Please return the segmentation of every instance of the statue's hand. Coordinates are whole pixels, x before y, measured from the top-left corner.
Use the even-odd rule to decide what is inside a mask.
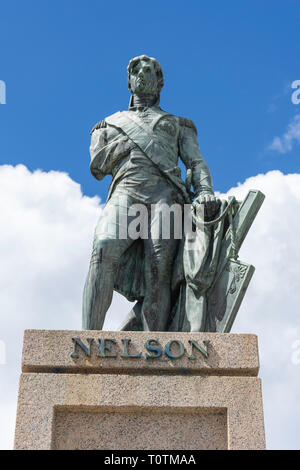
[[[204,205],[204,215],[205,219],[211,219],[215,216],[219,209],[221,202],[215,195],[209,192],[201,192],[196,198],[193,202],[192,205],[195,209],[197,209],[197,205],[202,204]]]

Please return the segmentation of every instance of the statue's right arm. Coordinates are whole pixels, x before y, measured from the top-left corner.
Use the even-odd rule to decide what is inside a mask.
[[[99,125],[95,125],[91,133],[90,155],[92,160],[119,136],[120,136],[120,132],[114,127],[108,126],[96,127]]]
[[[90,168],[93,175],[99,180],[103,179],[107,175],[112,173],[116,162],[126,147],[125,142],[128,139],[119,130],[106,124],[105,121],[101,121],[91,130],[91,140],[90,149],[91,163]]]

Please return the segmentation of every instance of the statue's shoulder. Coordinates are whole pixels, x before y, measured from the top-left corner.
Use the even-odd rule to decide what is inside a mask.
[[[178,117],[180,127],[186,127],[192,129],[197,135],[197,130],[195,125],[193,121],[190,119],[182,117]]]
[[[92,135],[95,130],[107,127],[107,125],[105,121],[105,120],[106,119],[102,120],[95,124],[90,132],[90,135]]]
[[[95,124],[90,133],[92,135],[94,131],[100,129],[107,128],[109,124],[122,115],[124,115],[128,112],[126,111],[119,111],[109,116]]]

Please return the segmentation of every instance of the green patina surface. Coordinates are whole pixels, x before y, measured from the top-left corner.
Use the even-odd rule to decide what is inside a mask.
[[[238,251],[264,199],[264,195],[260,191],[251,190],[244,201],[220,201],[214,194],[210,172],[200,152],[195,125],[191,120],[173,115],[160,108],[160,92],[163,85],[163,74],[160,64],[154,59],[144,55],[131,60],[128,67],[128,87],[132,94],[128,110],[110,115],[95,125],[91,133],[91,173],[100,181],[107,175],[113,176],[106,204],[96,228],[90,267],[84,290],[83,303],[83,328],[101,330],[115,289],[128,299],[137,302],[121,326],[122,330],[143,331],[191,331],[229,332],[254,271],[254,267],[238,260]],[[193,211],[191,226],[198,229],[192,240],[186,233],[180,238],[174,236],[177,228],[175,217],[169,221],[170,236],[164,237],[165,206],[182,208],[182,215],[187,204]],[[186,167],[186,182],[180,177],[179,158]],[[134,226],[140,228],[138,237],[130,237],[129,230]],[[139,209],[139,217],[129,211],[138,204],[144,206]],[[156,211],[154,216],[146,211],[153,206]],[[158,228],[154,237],[149,228]]]

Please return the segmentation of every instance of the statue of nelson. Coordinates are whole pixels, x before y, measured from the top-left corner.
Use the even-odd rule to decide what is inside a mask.
[[[143,204],[147,207],[154,205],[158,208],[163,205],[184,204],[203,205],[207,219],[215,215],[221,202],[214,195],[210,173],[208,168],[200,153],[195,126],[191,120],[169,114],[160,108],[160,93],[163,86],[163,73],[158,61],[144,54],[131,60],[128,67],[128,86],[132,95],[128,111],[118,112],[98,123],[91,132],[91,172],[99,181],[109,174],[113,176],[107,201],[96,228],[90,265],[83,296],[83,329],[102,329],[106,313],[111,303],[113,290],[119,291],[131,301],[136,300],[136,305],[122,328],[149,331],[168,331],[172,306],[172,279],[175,261],[181,241],[172,236],[168,240],[161,237],[140,237],[134,240],[129,236],[120,236],[122,217],[126,212],[127,224],[131,223],[130,208],[133,204]],[[194,192],[194,199],[181,178],[178,163],[179,156],[190,173]],[[201,317],[191,331],[201,331]],[[148,221],[150,225],[156,222],[153,218]]]

